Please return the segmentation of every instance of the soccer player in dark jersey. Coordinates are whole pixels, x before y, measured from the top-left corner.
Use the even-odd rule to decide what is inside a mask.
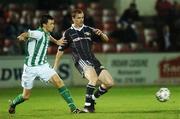
[[[62,40],[67,40],[67,44],[63,46],[59,46],[56,56],[54,67],[54,69],[57,69],[58,64],[59,66],[60,59],[63,54],[63,52],[66,48],[70,48],[75,65],[78,70],[89,82],[86,87],[86,93],[84,110],[85,112],[89,112],[91,113],[95,111],[95,106],[94,108],[95,100],[98,98],[102,95],[106,93],[113,85],[113,81],[112,77],[108,71],[101,64],[96,58],[93,53],[92,50],[92,46],[94,42],[106,41],[107,42],[109,40],[106,34],[104,34],[101,30],[89,27],[89,26],[84,25],[84,14],[82,10],[78,9],[77,9],[72,12],[72,19],[73,23],[71,27],[65,31],[63,35]],[[95,87],[98,81],[102,82],[101,83],[101,84],[97,90],[95,92]]]

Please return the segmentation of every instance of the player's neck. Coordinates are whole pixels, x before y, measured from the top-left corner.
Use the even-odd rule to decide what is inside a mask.
[[[81,26],[74,24],[74,27],[78,29],[83,27],[83,25]]]
[[[48,32],[46,28],[42,27],[43,31],[47,33]]]
[[[79,31],[82,30],[82,29],[84,25],[80,26],[76,24],[77,25],[73,24],[72,23],[72,28],[74,28],[74,29]]]
[[[75,25],[73,26],[78,29],[82,27]]]

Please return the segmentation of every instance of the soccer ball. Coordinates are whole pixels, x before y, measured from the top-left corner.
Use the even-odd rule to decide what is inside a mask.
[[[156,93],[156,97],[158,101],[163,102],[165,102],[169,100],[170,94],[170,90],[167,88],[160,88]]]

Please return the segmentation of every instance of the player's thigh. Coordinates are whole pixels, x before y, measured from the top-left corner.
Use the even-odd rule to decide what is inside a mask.
[[[97,74],[93,66],[93,65],[90,61],[86,60],[79,60],[78,63],[75,64],[75,65],[77,69],[83,76],[84,77],[90,81],[97,80],[98,78]]]
[[[40,75],[39,73],[40,78],[46,82],[49,81],[56,87],[59,88],[63,86],[64,85],[63,81],[52,67],[48,64],[44,64],[44,65],[39,67]]]
[[[98,77],[96,72],[94,68],[95,67],[90,66],[86,66],[83,70],[84,70],[84,76],[89,80],[98,80]]]
[[[33,85],[33,82],[35,78],[37,75],[35,72],[36,72],[34,68],[26,66],[27,65],[24,65],[22,77],[21,82],[22,87],[26,89],[32,89]]]
[[[114,84],[114,83],[113,79],[111,75],[108,71],[104,69],[104,71],[103,69],[99,75],[98,80],[99,78],[99,81],[108,86],[113,86]]]
[[[63,86],[64,86],[64,82],[63,81],[59,76],[58,74],[54,74],[49,81],[57,88],[59,88]]]
[[[38,75],[40,78],[41,79],[45,81],[46,82],[50,80],[55,74],[57,74],[55,70],[47,63],[45,64],[44,64],[38,67]]]

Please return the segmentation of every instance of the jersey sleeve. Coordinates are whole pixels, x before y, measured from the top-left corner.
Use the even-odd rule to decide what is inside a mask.
[[[42,38],[43,34],[43,32],[35,30],[28,30],[28,37],[31,38],[38,40]]]
[[[62,37],[66,38],[64,39],[67,40],[67,43],[62,46],[59,46],[58,49],[59,51],[63,51],[69,47],[69,44],[70,40],[68,35],[66,31],[64,32]]]

